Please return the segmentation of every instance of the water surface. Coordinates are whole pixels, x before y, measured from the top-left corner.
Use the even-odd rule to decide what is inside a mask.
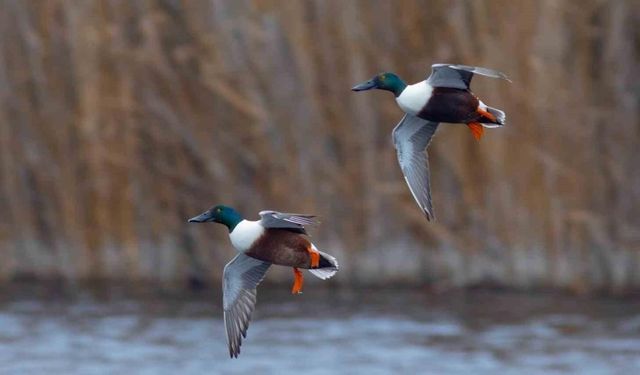
[[[239,359],[229,359],[223,329],[220,296],[212,290],[195,293],[133,294],[125,291],[77,292],[72,295],[51,293],[46,290],[4,293],[0,305],[0,374],[99,374],[122,373],[145,374],[329,374],[640,374],[640,303],[627,299],[593,299],[556,295],[477,292],[431,294],[417,289],[372,289],[329,291],[310,285],[302,296],[291,296],[283,286],[261,287],[259,302]]]

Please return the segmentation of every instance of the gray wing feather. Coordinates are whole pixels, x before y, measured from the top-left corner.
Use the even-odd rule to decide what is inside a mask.
[[[291,213],[283,213],[275,211],[262,211],[258,214],[261,216],[261,223],[264,228],[273,228],[294,229],[306,234],[305,226],[317,223],[314,215],[299,214]]]
[[[433,64],[431,75],[427,78],[427,82],[434,87],[443,87],[463,89],[468,89],[472,78],[474,74],[477,74],[493,78],[497,78],[504,79],[511,82],[505,74],[498,71],[486,68],[462,65],[446,64]]]
[[[438,122],[432,122],[407,114],[402,119],[393,131],[393,138],[395,146],[397,150],[397,156],[405,179],[414,198],[426,216],[428,220],[435,218],[432,206],[430,187],[430,180],[427,148],[438,126]]]
[[[239,254],[225,266],[223,274],[223,298],[224,320],[225,327],[230,356],[237,357],[240,352],[240,348],[243,337],[246,337],[246,333],[256,302],[256,287],[263,279],[271,263],[258,260],[243,254]]]

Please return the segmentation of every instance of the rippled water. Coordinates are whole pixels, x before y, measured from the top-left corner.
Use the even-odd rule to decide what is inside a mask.
[[[76,293],[71,296],[39,291],[5,293],[0,302],[0,374],[99,374],[122,373],[149,374],[247,374],[487,374],[640,374],[640,303],[631,300],[578,298],[562,296],[480,292],[431,294],[417,290],[321,290],[310,284],[302,296],[291,296],[283,286],[261,287],[259,302],[239,359],[228,359],[218,295],[213,290],[185,295],[133,295],[124,292]]]

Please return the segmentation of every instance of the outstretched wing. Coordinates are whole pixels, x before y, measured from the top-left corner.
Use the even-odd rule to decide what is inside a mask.
[[[427,79],[427,83],[434,87],[443,87],[463,89],[468,89],[472,78],[474,74],[478,74],[493,78],[498,78],[510,81],[506,75],[498,71],[486,68],[451,64],[433,64],[431,74]]]
[[[428,221],[435,218],[432,206],[430,187],[430,179],[428,157],[426,150],[438,126],[438,122],[432,122],[424,120],[407,113],[393,130],[393,139],[397,152],[398,160],[406,181],[414,198],[426,216]]]
[[[268,228],[273,228],[286,229],[301,233],[306,234],[304,226],[316,224],[317,222],[314,215],[310,215],[289,213],[283,213],[275,211],[261,211],[259,214],[261,218],[260,222],[263,227]]]
[[[246,337],[246,333],[256,302],[256,287],[263,279],[271,263],[255,259],[241,253],[234,258],[225,266],[223,274],[223,297],[224,323],[226,332],[229,351],[231,357],[237,357],[240,352],[240,348],[243,337]]]

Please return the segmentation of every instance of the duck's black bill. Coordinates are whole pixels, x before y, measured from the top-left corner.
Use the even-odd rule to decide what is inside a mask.
[[[352,91],[363,91],[373,89],[373,88],[377,88],[377,85],[374,80],[370,80],[365,82],[364,82],[357,85],[352,88]]]
[[[209,221],[211,218],[211,217],[210,213],[206,212],[194,217],[189,219],[188,222],[191,223],[201,223]]]

